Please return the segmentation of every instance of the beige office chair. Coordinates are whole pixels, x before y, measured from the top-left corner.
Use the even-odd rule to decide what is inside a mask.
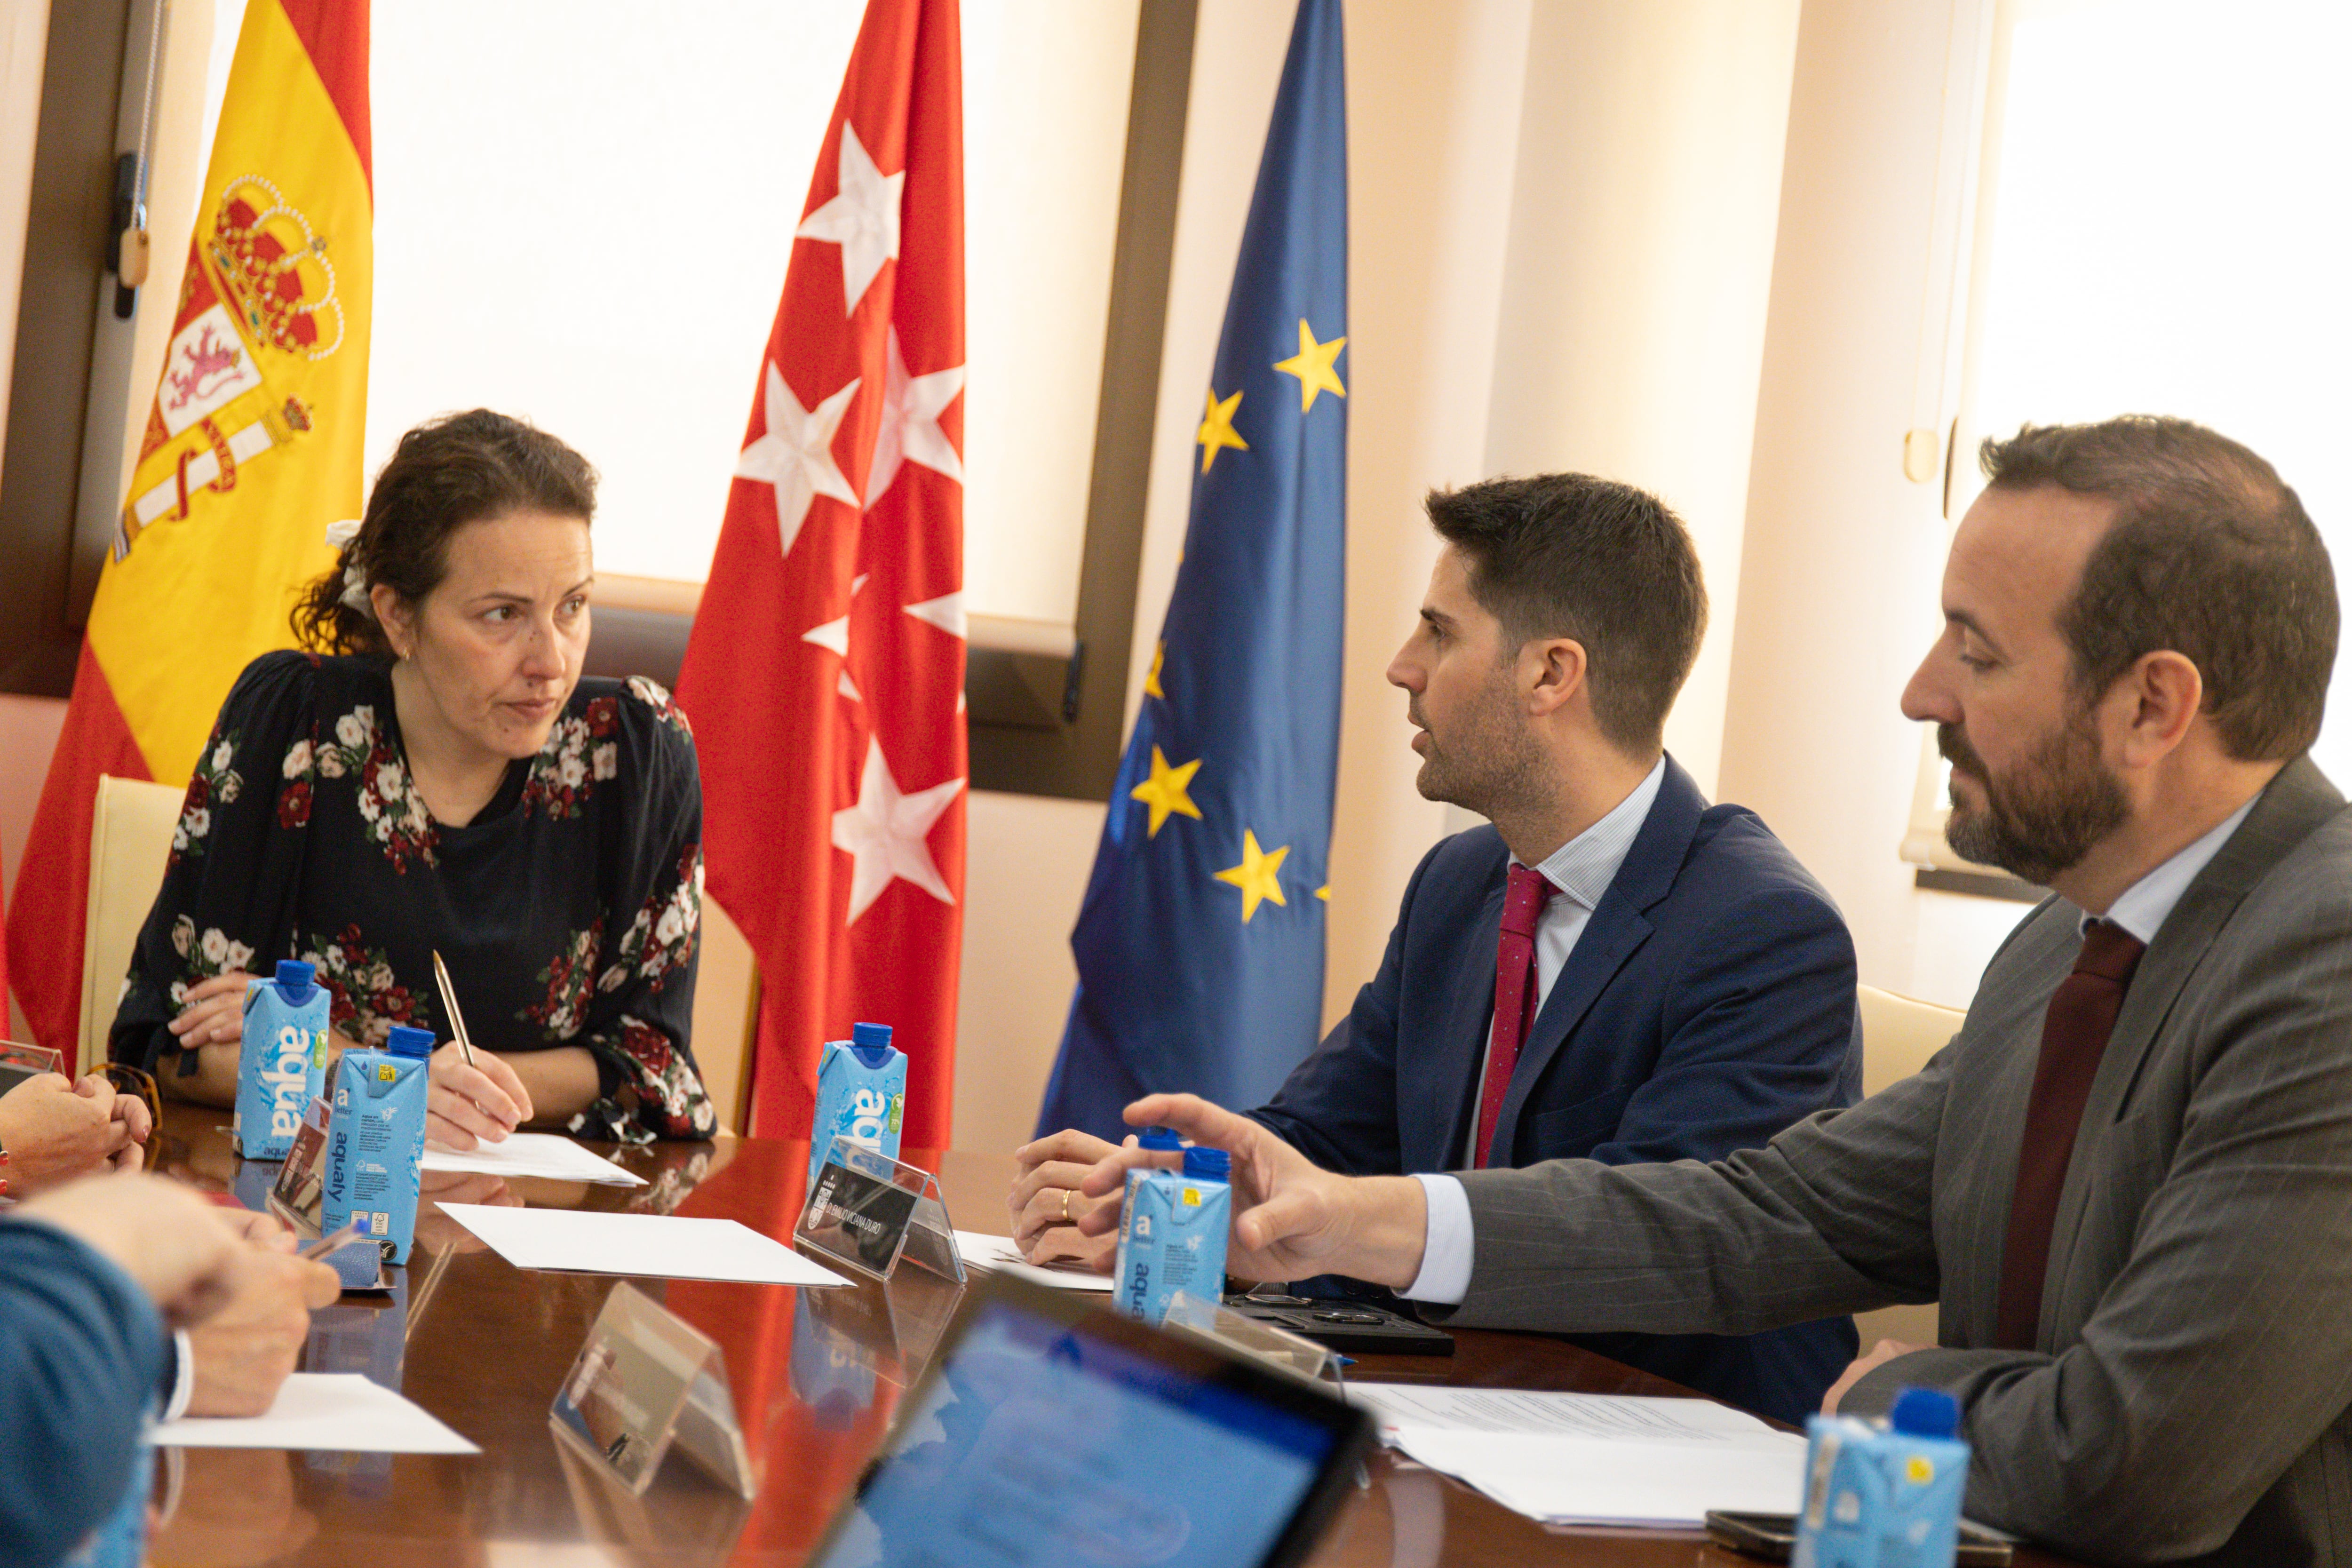
[[[1965,1015],[1958,1011],[1864,985],[1859,987],[1864,1052],[1864,1094],[1875,1094],[1918,1071],[1957,1033]],[[1937,1343],[1937,1309],[1933,1303],[1893,1307],[1858,1315],[1856,1321],[1864,1352],[1883,1338],[1927,1346]]]
[[[740,929],[707,892],[702,902],[699,933],[701,945],[692,1019],[691,1047],[723,1137],[743,1132],[748,1114],[748,1089],[759,1003],[759,979],[754,956]]]
[[[94,805],[79,1014],[79,1061],[85,1071],[105,1059],[107,1038],[131,965],[136,939],[160,889],[185,791],[152,782],[100,775]]]

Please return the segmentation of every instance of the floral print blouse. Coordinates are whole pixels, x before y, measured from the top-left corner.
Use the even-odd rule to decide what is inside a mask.
[[[309,960],[331,994],[334,1027],[364,1045],[381,1045],[395,1023],[453,1037],[432,976],[432,952],[444,955],[474,1044],[502,1053],[582,1045],[599,1066],[600,1097],[570,1124],[583,1137],[637,1142],[711,1136],[716,1121],[688,1047],[702,883],[700,791],[692,736],[667,692],[648,680],[583,679],[538,755],[513,764],[494,801],[463,828],[436,824],[409,779],[386,658],[274,652],[257,659],[239,676],[190,782],[161,891],[142,931],[110,1040],[114,1058],[151,1067],[176,1046],[164,1026],[200,980],[233,969],[268,975],[279,957]]]

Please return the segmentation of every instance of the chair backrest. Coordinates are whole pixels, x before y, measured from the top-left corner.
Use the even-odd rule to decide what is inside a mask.
[[[1864,1035],[1865,1094],[1875,1094],[1918,1071],[1959,1030],[1965,1013],[1862,984],[1858,989]],[[1855,1320],[1865,1353],[1881,1339],[1893,1339],[1906,1343],[1929,1345],[1937,1343],[1939,1315],[1937,1303],[1895,1306],[1857,1315]]]
[[[705,894],[700,915],[700,952],[692,1018],[692,1048],[722,1133],[741,1133],[747,1129],[749,1080],[759,1003],[759,978],[754,956],[741,931],[713,899]]]
[[[152,782],[100,775],[95,797],[81,982],[79,1061],[85,1070],[105,1059],[107,1038],[131,965],[137,937],[160,889],[185,791]]]
[[[1923,1068],[1928,1059],[1958,1033],[1966,1013],[1888,992],[1865,984],[1859,987],[1864,1052],[1864,1095],[1874,1094]]]

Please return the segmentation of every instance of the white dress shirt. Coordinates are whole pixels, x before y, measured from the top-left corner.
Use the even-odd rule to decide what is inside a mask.
[[[1538,1016],[1600,900],[1614,879],[1654,805],[1664,778],[1664,756],[1612,810],[1559,847],[1535,868],[1558,890],[1543,908],[1533,934],[1536,983],[1529,1017]],[[1429,1195],[1431,1223],[1421,1277],[1407,1296],[1418,1300],[1458,1301],[1469,1277],[1471,1241],[1466,1197],[1452,1176],[1420,1177]],[[1450,1204],[1458,1210],[1458,1222],[1441,1237],[1437,1223],[1441,1205],[1449,1201],[1438,1188],[1450,1188]],[[1465,1169],[1475,1165],[1478,1118],[1474,1114],[1460,1160]],[[1460,1281],[1451,1298],[1427,1296],[1418,1287],[1426,1282],[1438,1287],[1449,1282],[1457,1268]],[[1471,1103],[1475,1109],[1484,1101],[1486,1054],[1482,1051],[1480,1074],[1473,1088]],[[1444,1272],[1433,1271],[1433,1258]]]
[[[1465,1192],[1455,1176],[1422,1174],[1415,1177],[1423,1186],[1428,1215],[1422,1269],[1404,1294],[1410,1300],[1446,1305],[1458,1304],[1465,1295],[1474,1259],[1473,1225]],[[2137,880],[2114,901],[2105,916],[2144,943],[2151,942],[2186,889],[2243,822],[2255,801],[2252,797],[2222,822]],[[2095,917],[2084,915],[2084,929]]]

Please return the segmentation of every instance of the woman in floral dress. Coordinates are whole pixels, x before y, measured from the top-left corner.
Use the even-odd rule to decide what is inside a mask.
[[[434,1056],[429,1134],[461,1149],[534,1121],[606,1140],[709,1137],[716,1122],[688,1046],[702,878],[699,778],[687,721],[655,683],[580,679],[588,637],[593,469],[564,444],[516,420],[478,409],[410,430],[376,479],[362,521],[330,531],[342,556],[294,611],[299,650],[263,655],[236,682],[189,786],[163,887],[142,930],[110,1041],[114,1057],[158,1069],[168,1093],[218,1105],[234,1100],[244,983],[285,957],[310,961],[331,995],[335,1044],[381,1046],[394,1023],[452,1036],[432,977],[435,950],[446,960],[479,1066],[446,1043]]]

